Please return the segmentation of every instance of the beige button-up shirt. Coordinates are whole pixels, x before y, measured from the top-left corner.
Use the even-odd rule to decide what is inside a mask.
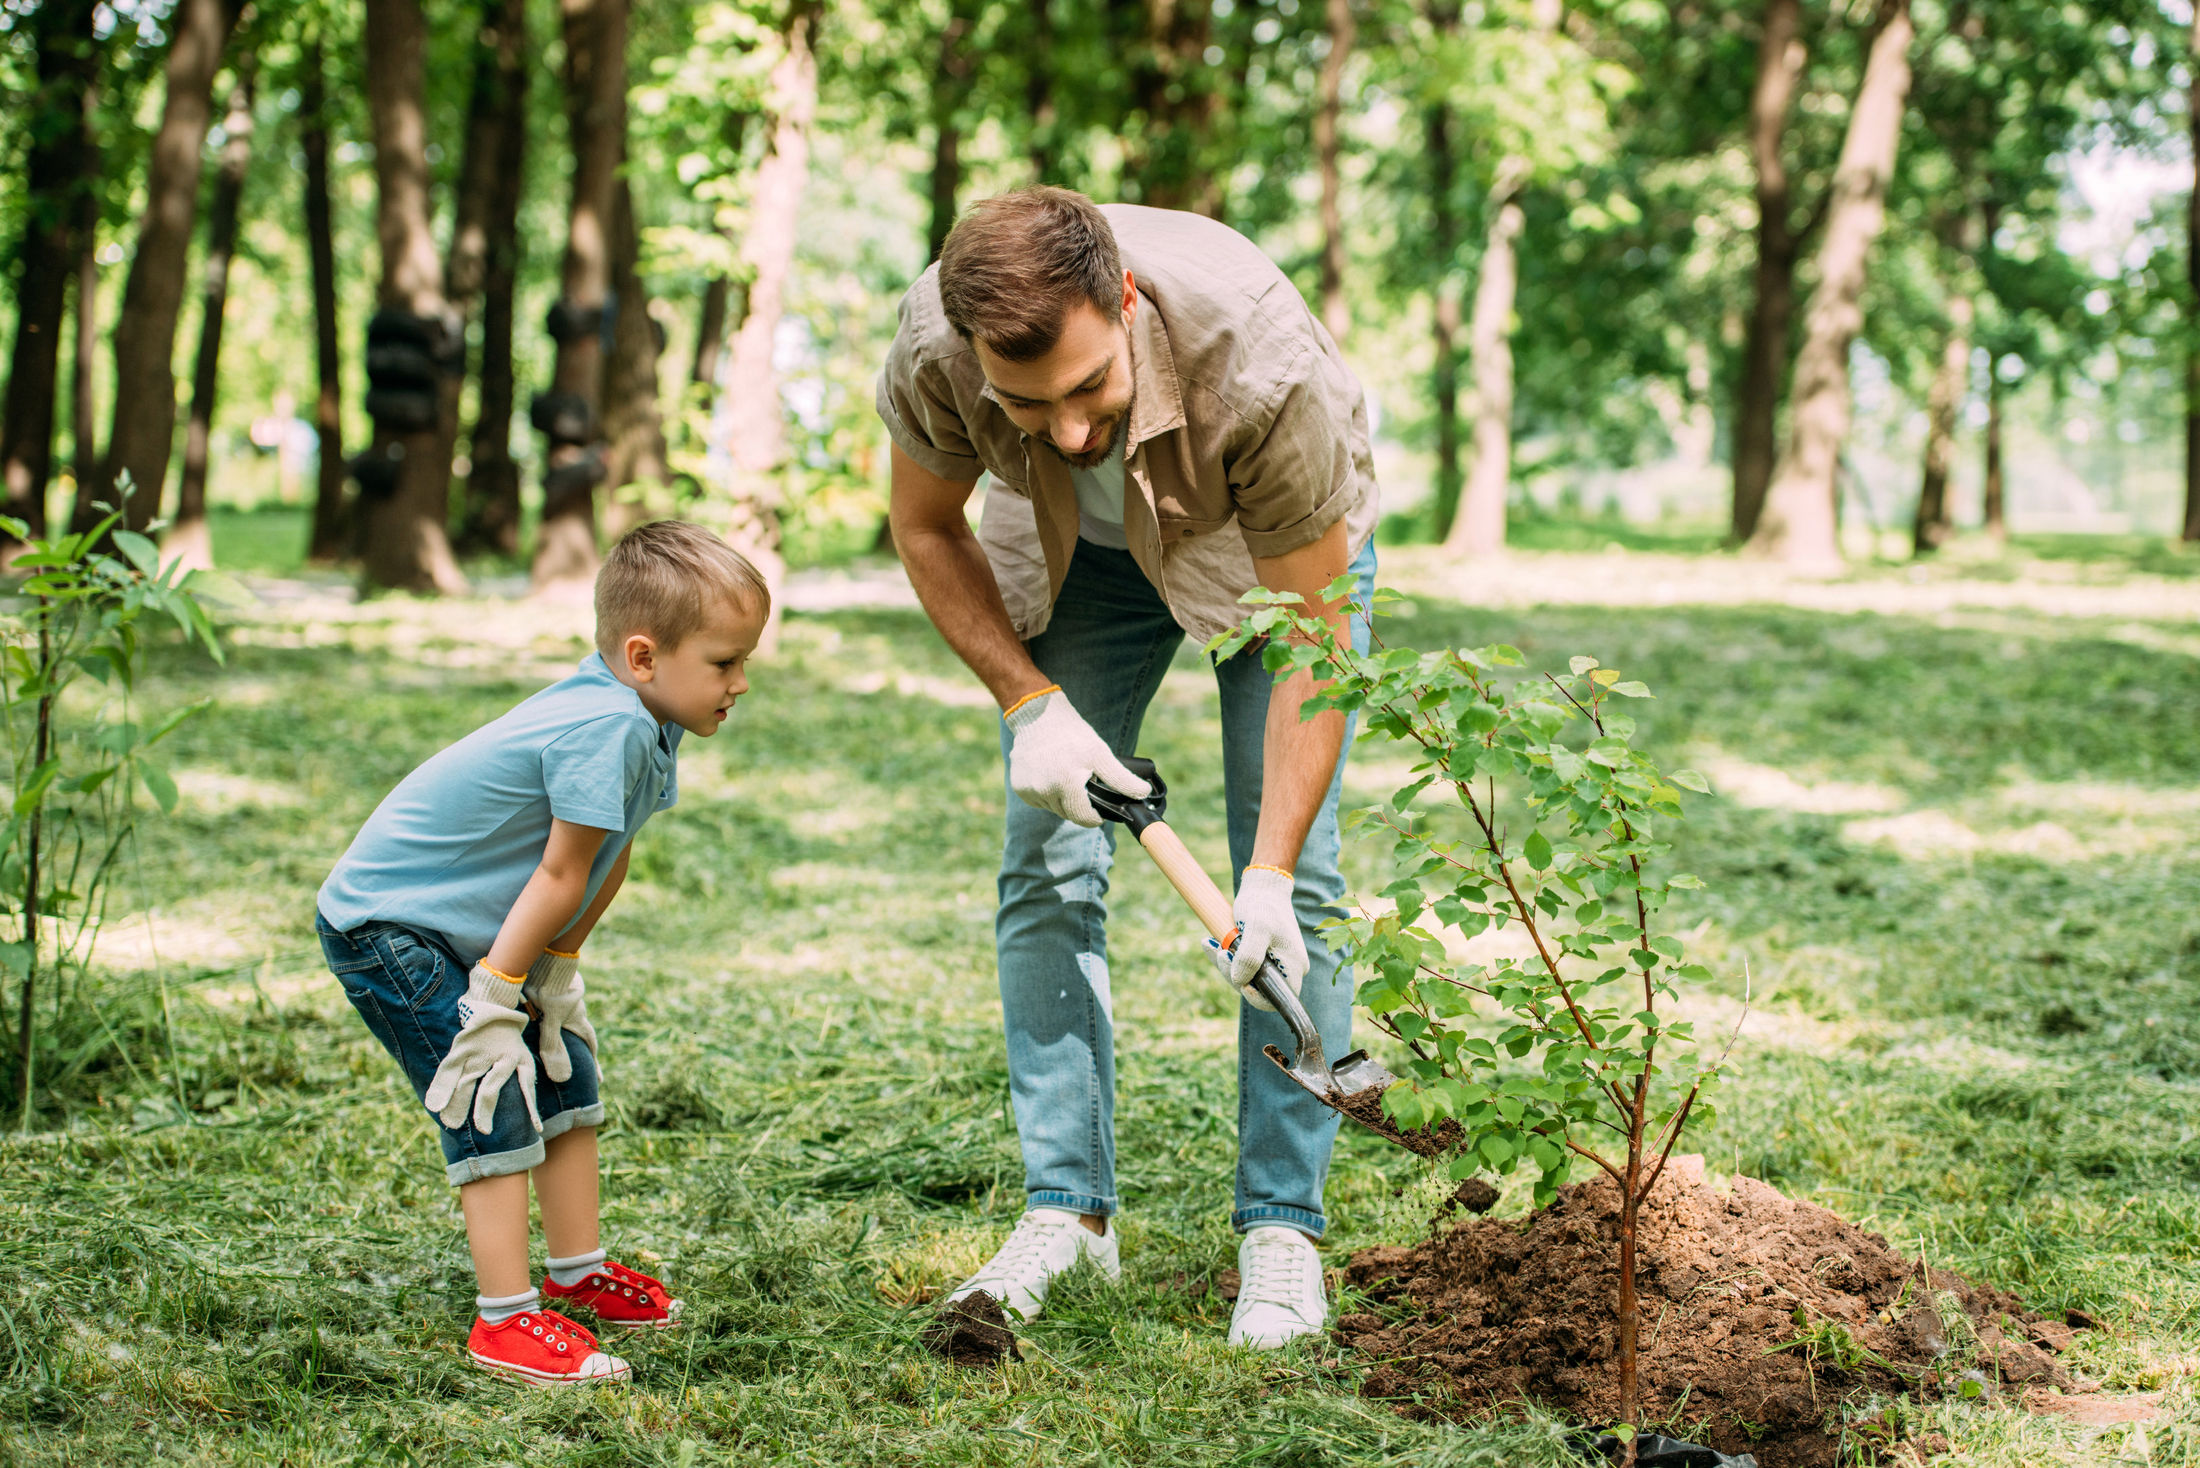
[[[1203,641],[1241,620],[1240,595],[1258,584],[1252,557],[1278,555],[1311,543],[1342,519],[1355,555],[1374,532],[1379,509],[1362,388],[1289,279],[1249,241],[1222,224],[1191,213],[1109,204],[1106,213],[1140,296],[1130,335],[1134,391],[1125,445],[1125,532],[1133,558],[1187,632]],[[941,306],[935,265],[903,297],[896,337],[878,382],[876,406],[894,441],[915,463],[952,482],[992,475],[979,534],[1014,628],[1026,640],[1044,630],[1076,546],[1080,515],[1068,464],[1015,426],[988,386],[972,347],[949,324]]]

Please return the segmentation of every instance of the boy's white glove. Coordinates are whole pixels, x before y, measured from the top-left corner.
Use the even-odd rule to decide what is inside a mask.
[[[1275,1007],[1251,986],[1265,959],[1273,952],[1291,993],[1299,994],[1310,963],[1293,901],[1294,877],[1268,866],[1249,866],[1242,875],[1232,913],[1239,930],[1235,944],[1227,951],[1211,938],[1206,941],[1222,974],[1250,1005],[1273,1013]]]
[[[1130,772],[1072,706],[1058,687],[1051,687],[1014,704],[1003,718],[1012,735],[1008,764],[1010,787],[1027,803],[1087,828],[1102,824],[1085,788],[1088,778],[1097,775],[1105,785],[1137,799],[1151,794],[1151,784]]]
[[[563,1083],[571,1079],[572,1064],[562,1033],[568,1030],[580,1038],[598,1059],[598,1074],[601,1078],[600,1054],[596,1033],[586,1011],[584,982],[579,971],[578,955],[546,950],[529,969],[523,991],[541,1016],[538,1049],[543,1072],[554,1082]]]
[[[469,974],[468,990],[457,1005],[461,1028],[423,1096],[425,1107],[438,1115],[446,1128],[455,1130],[464,1124],[470,1104],[475,1130],[486,1133],[492,1129],[498,1096],[507,1080],[517,1079],[531,1119],[539,1131],[541,1123],[535,1097],[536,1062],[524,1043],[525,1013],[517,1007],[522,997],[523,984],[510,981],[477,963]]]

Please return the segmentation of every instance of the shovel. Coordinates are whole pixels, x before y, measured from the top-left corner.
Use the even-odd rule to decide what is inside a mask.
[[[1102,818],[1126,825],[1225,952],[1232,950],[1239,937],[1230,902],[1164,820],[1166,787],[1151,759],[1132,756],[1122,763],[1151,785],[1151,795],[1139,800],[1107,787],[1096,777],[1088,780],[1087,793]],[[1397,1078],[1359,1049],[1330,1066],[1320,1034],[1272,955],[1268,956],[1250,986],[1272,1005],[1291,1031],[1296,1056],[1288,1057],[1275,1045],[1264,1046],[1266,1055],[1305,1090],[1334,1109],[1348,1109],[1358,1119],[1381,1114],[1373,1103]]]

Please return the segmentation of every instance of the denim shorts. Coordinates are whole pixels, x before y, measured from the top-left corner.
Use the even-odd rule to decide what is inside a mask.
[[[401,1066],[417,1097],[423,1097],[460,1028],[457,1006],[466,991],[471,966],[432,935],[394,923],[373,921],[341,933],[317,914],[316,926],[328,964],[370,1030]],[[600,1126],[604,1117],[594,1056],[585,1043],[568,1031],[562,1035],[573,1068],[569,1081],[553,1082],[539,1065],[540,1018],[532,1015],[524,1033],[529,1053],[537,1055],[536,1098],[541,1128],[531,1120],[516,1078],[502,1087],[490,1130],[477,1131],[470,1113],[457,1129],[438,1125],[450,1183],[460,1185],[489,1177],[531,1170],[545,1159],[545,1142],[574,1128]]]

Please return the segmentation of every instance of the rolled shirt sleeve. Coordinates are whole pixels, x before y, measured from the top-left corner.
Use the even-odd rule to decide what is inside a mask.
[[[956,482],[976,481],[984,469],[936,355],[940,348],[936,274],[929,274],[906,294],[900,307],[898,330],[876,385],[876,409],[895,445],[917,464],[944,479]]]
[[[1237,519],[1248,552],[1255,557],[1277,556],[1313,543],[1348,513],[1357,498],[1352,435],[1356,399],[1322,355],[1306,351],[1285,376],[1263,432],[1229,465],[1228,476]]]

